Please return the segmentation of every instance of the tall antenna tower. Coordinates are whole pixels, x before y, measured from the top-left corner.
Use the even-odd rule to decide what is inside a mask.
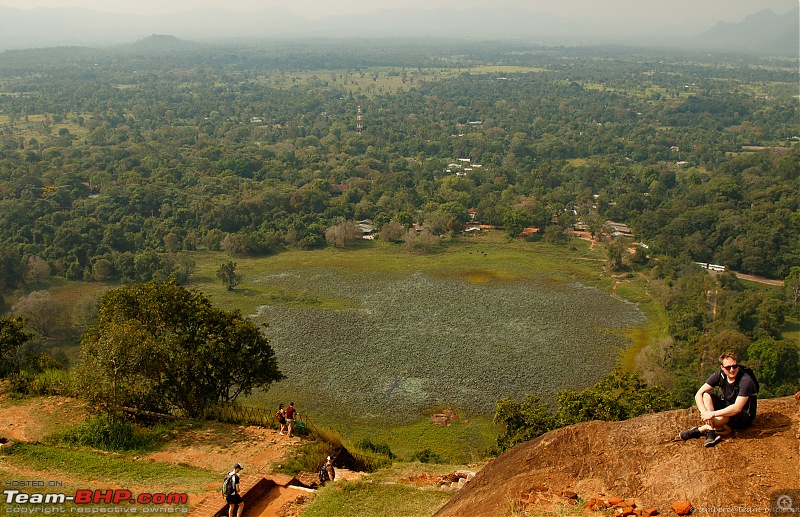
[[[362,123],[362,108],[360,102],[357,107],[357,134],[361,136],[363,126]]]

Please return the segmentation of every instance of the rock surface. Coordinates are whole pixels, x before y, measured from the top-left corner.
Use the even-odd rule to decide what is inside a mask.
[[[556,430],[517,447],[490,462],[436,513],[435,517],[461,517],[465,515],[502,516],[512,502],[524,506],[568,501],[559,494],[574,492],[584,501],[607,502],[613,498],[615,507],[655,510],[664,515],[675,515],[671,505],[677,501],[690,501],[696,511],[712,512],[716,509],[736,507],[752,509],[774,507],[776,498],[788,490],[800,499],[800,397],[759,400],[759,414],[752,428],[733,432],[714,447],[704,448],[702,438],[684,442],[677,438],[678,431],[698,425],[699,417],[696,409],[679,410],[643,416],[623,422],[588,422]],[[636,505],[623,507],[628,501]]]

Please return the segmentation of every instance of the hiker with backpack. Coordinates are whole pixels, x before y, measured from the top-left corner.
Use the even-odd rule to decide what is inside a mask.
[[[287,428],[287,424],[286,413],[284,409],[284,404],[280,403],[278,411],[276,413],[276,418],[280,425],[279,435],[284,435]]]
[[[731,428],[744,429],[752,423],[756,415],[759,384],[752,370],[739,364],[736,355],[731,352],[725,352],[720,357],[720,370],[711,375],[696,393],[695,398],[704,425],[680,432],[680,439],[685,440],[705,436],[704,447],[712,447],[721,439],[718,433],[724,429],[726,424]],[[712,393],[715,387],[720,387],[722,396]]]
[[[233,465],[233,470],[227,474],[223,482],[222,493],[228,504],[228,517],[241,517],[244,511],[244,504],[239,489],[239,483],[240,481],[239,474],[244,468],[238,463]]]
[[[321,467],[319,471],[319,481],[321,486],[325,485],[327,481],[334,481],[336,476],[332,456],[327,456],[326,462]]]

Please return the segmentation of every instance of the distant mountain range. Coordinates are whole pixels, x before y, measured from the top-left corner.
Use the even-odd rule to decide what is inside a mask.
[[[0,49],[12,49],[71,45],[104,46],[137,41],[151,34],[169,34],[184,40],[203,41],[270,39],[320,37],[384,38],[395,37],[427,37],[473,39],[514,39],[547,44],[581,44],[604,43],[674,46],[698,46],[795,55],[797,51],[798,31],[798,10],[779,16],[767,10],[751,16],[739,23],[721,23],[696,38],[656,39],[646,27],[637,27],[632,24],[595,23],[571,20],[545,14],[535,14],[521,10],[467,9],[459,10],[448,8],[429,10],[412,9],[378,10],[365,14],[306,19],[283,9],[271,9],[248,13],[242,13],[218,9],[205,9],[155,16],[103,13],[77,8],[40,8],[23,10],[0,6]]]
[[[740,23],[719,23],[711,29],[700,35],[695,39],[697,44],[704,47],[761,53],[770,53],[795,56],[800,52],[800,6],[780,16],[768,9],[747,17]]]

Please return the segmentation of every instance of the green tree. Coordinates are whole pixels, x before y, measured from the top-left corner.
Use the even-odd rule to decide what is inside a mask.
[[[498,437],[496,447],[500,452],[508,450],[521,443],[535,438],[560,426],[557,416],[550,411],[548,405],[541,402],[537,395],[527,394],[524,403],[519,403],[509,398],[498,400],[493,423],[505,425],[505,431]]]
[[[232,291],[235,286],[240,284],[242,280],[242,275],[236,272],[237,263],[229,261],[220,265],[216,272],[216,276],[221,281],[228,291]]]
[[[0,290],[11,289],[15,288],[23,282],[25,274],[26,268],[18,249],[15,247],[5,246],[0,246]]]
[[[748,350],[748,364],[756,372],[761,383],[766,385],[773,393],[783,385],[787,385],[788,389],[784,394],[794,393],[800,384],[800,351],[796,345],[787,340],[776,340],[769,337],[765,337],[751,344]]]
[[[517,238],[530,223],[531,218],[530,213],[522,209],[515,208],[507,211],[504,216],[503,221],[506,233],[510,239]]]
[[[606,244],[606,248],[608,259],[607,265],[611,271],[620,271],[623,266],[623,259],[626,253],[630,241],[626,238],[618,237],[611,242]]]
[[[24,317],[9,318],[5,317],[0,319],[0,376],[15,371],[17,367],[15,358],[17,350],[31,338],[31,335],[24,330],[27,322]]]
[[[675,409],[677,405],[671,394],[664,387],[648,385],[635,374],[625,373],[615,369],[592,387],[578,392],[567,390],[561,392],[558,397],[560,419],[563,425],[594,420],[614,421],[627,419],[644,414]]]
[[[101,299],[97,321],[87,329],[81,342],[79,377],[88,380],[87,393],[93,393],[94,400],[107,406],[133,405],[141,409],[181,413],[194,417],[200,417],[211,404],[235,401],[240,394],[249,394],[255,389],[266,389],[270,384],[283,378],[269,342],[256,325],[236,311],[224,311],[214,308],[208,298],[197,290],[184,288],[173,282],[163,283],[152,282],[145,284],[136,284],[109,291]]]

